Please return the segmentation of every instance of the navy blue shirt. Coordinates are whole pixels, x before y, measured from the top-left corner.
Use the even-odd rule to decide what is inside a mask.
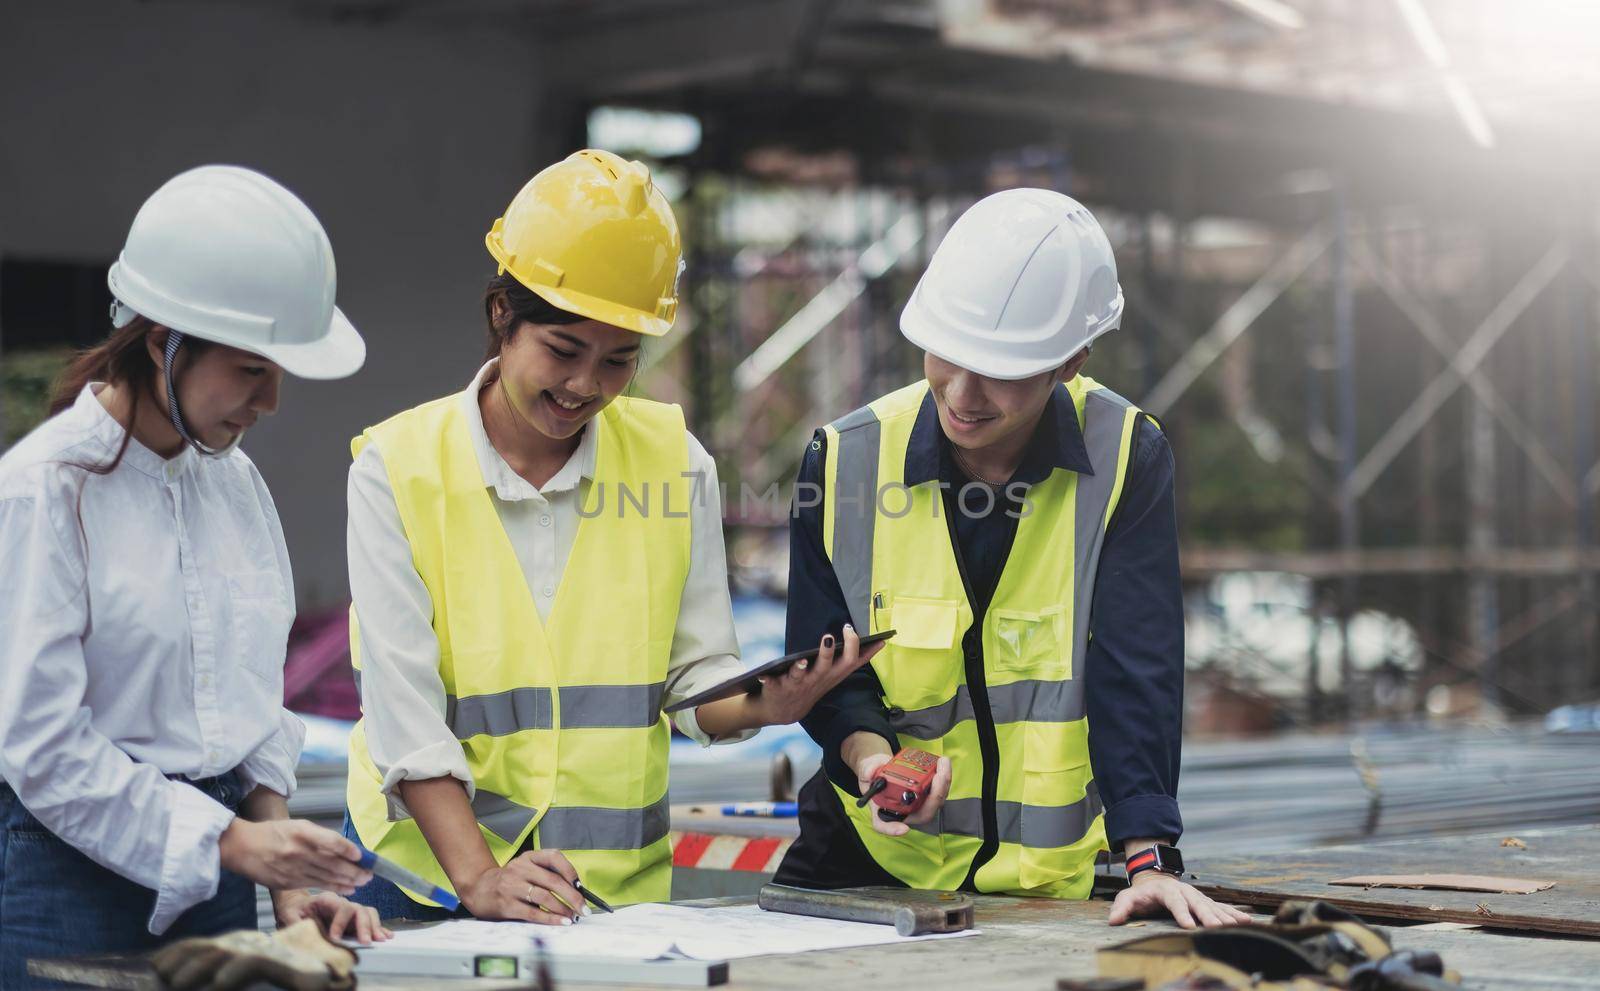
[[[1151,420],[1140,418],[1129,473],[1102,548],[1093,601],[1084,677],[1090,759],[1106,813],[1107,838],[1115,850],[1128,838],[1162,838],[1175,842],[1183,830],[1176,797],[1180,761],[1183,673],[1183,623],[1174,496],[1174,462],[1167,439]],[[855,795],[858,784],[838,753],[845,738],[858,730],[877,733],[898,749],[877,676],[869,664],[853,674],[822,699],[800,723],[824,751],[822,773],[802,793],[801,834],[779,878],[824,887],[893,882],[867,856],[822,777]],[[829,631],[838,637],[850,614],[824,546],[821,501],[826,439],[819,430],[808,450],[797,478],[806,501],[797,503],[792,525],[786,639],[789,652],[814,647]],[[974,628],[980,628],[1015,536],[1020,502],[1006,499],[1010,484],[993,500],[972,488],[963,512],[950,513],[973,596]],[[1056,470],[1093,472],[1071,396],[1062,388],[1055,389],[1011,483],[1036,484]],[[909,486],[936,479],[948,483],[953,499],[971,480],[953,459],[930,392],[917,416],[906,455],[904,481]]]

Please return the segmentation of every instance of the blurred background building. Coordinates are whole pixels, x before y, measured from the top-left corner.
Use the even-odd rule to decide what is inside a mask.
[[[1600,812],[1600,781],[1588,753],[1541,729],[1600,731],[1600,656],[1596,633],[1596,351],[1600,216],[1600,5],[1579,0],[553,0],[17,0],[0,7],[0,448],[37,423],[47,383],[69,351],[106,333],[105,273],[141,200],[173,173],[205,161],[252,165],[295,189],[325,222],[339,262],[339,302],[370,342],[367,368],[346,383],[291,383],[280,414],[253,430],[245,446],[268,479],[286,527],[303,614],[291,655],[288,692],[299,708],[345,719],[355,711],[344,648],[344,483],[349,437],[391,413],[465,385],[482,355],[483,232],[529,175],[589,144],[649,160],[676,205],[688,245],[687,299],[672,335],[647,347],[638,392],[681,404],[722,470],[741,637],[752,662],[780,646],[789,486],[812,428],[920,374],[920,356],[898,336],[897,312],[944,229],[973,200],[1000,187],[1041,184],[1082,199],[1111,233],[1129,306],[1122,329],[1097,348],[1089,373],[1161,416],[1176,451],[1188,616],[1189,733],[1197,737],[1328,730],[1269,747],[1199,746],[1185,788],[1236,830],[1241,769],[1263,794],[1283,792],[1264,760],[1350,814],[1323,832],[1361,831],[1373,786],[1351,770],[1396,761],[1417,772],[1415,823],[1472,818],[1431,793],[1445,765],[1497,783],[1474,801],[1542,804],[1558,820]],[[1449,734],[1382,728],[1448,720]],[[768,730],[766,750],[802,744]]]

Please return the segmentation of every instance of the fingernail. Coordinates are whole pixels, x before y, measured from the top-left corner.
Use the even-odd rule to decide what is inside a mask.
[[[830,633],[823,638],[823,646],[830,648],[834,646],[835,638]]]
[[[582,909],[582,913],[584,916],[588,916],[592,914],[589,906],[585,904]]]
[[[796,664],[797,668],[801,670],[805,670],[808,666],[808,661],[803,659]]]
[[[846,623],[843,629],[847,632],[854,632],[853,624]]]
[[[564,926],[570,926],[573,924],[573,920],[570,918],[563,917],[560,923]]]

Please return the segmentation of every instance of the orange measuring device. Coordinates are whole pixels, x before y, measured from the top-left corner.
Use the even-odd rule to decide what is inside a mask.
[[[875,771],[869,786],[857,801],[858,807],[865,807],[870,800],[880,808],[879,814],[884,820],[901,821],[917,811],[924,804],[936,771],[938,758],[929,752],[906,747]]]

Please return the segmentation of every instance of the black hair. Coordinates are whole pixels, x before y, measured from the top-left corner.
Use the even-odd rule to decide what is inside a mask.
[[[507,271],[491,279],[485,288],[484,307],[488,334],[486,359],[499,356],[504,346],[514,334],[517,327],[524,322],[546,325],[567,325],[581,322],[589,318],[556,307],[518,281]],[[495,314],[495,300],[504,298],[510,314],[498,323]]]

